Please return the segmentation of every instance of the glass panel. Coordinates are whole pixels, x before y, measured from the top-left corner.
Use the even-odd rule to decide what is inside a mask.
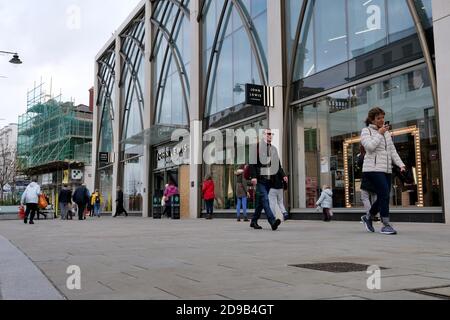
[[[251,83],[251,79],[252,69],[251,71],[252,54],[250,44],[245,30],[242,28],[233,34],[233,63],[234,81],[233,90],[234,98],[233,105],[237,105],[245,101],[245,83]]]
[[[112,195],[113,173],[113,168],[111,165],[110,167],[102,169],[98,171],[99,181],[99,190],[104,200],[102,211],[103,212],[111,212],[112,210]]]
[[[232,101],[233,97],[232,93],[233,91],[232,53],[232,37],[228,37],[223,41],[222,45],[218,63],[217,74],[216,83],[217,81],[217,96],[218,112],[227,109],[233,105]]]
[[[306,11],[304,21],[304,26],[302,28],[299,40],[299,47],[297,51],[294,74],[294,79],[295,81],[309,76],[315,73],[315,60],[314,37],[314,23],[313,8],[312,2],[309,2]]]
[[[391,122],[395,145],[401,158],[413,173],[415,181],[410,185],[403,184],[394,175],[391,199],[391,207],[438,207],[442,205],[440,190],[440,165],[436,115],[427,71],[423,65],[401,74],[389,76],[318,99],[294,110],[294,139],[293,143],[294,177],[294,204],[296,208],[313,208],[318,192],[315,190],[325,184],[332,186],[334,193],[334,207],[339,208],[346,208],[346,194],[349,200],[348,206],[363,208],[361,200],[361,188],[362,170],[356,165],[360,147],[359,140],[351,140],[359,137],[370,109],[377,106],[385,110],[386,120]],[[345,183],[345,177],[348,177],[348,194]],[[348,144],[348,149],[344,152],[344,143]],[[349,170],[345,170],[347,164]]]
[[[143,178],[144,166],[143,157],[140,157],[129,161],[124,164],[124,183],[123,187],[124,195],[124,206],[127,211],[136,212],[142,212],[143,197],[142,199],[143,191]]]
[[[315,20],[315,35],[316,57],[316,71],[318,72],[327,69],[340,63],[348,60],[347,43],[347,34],[345,16],[346,18],[345,7],[345,0],[323,0],[321,1],[316,1],[314,10]]]
[[[299,1],[300,0],[288,0],[284,3],[286,3],[285,14],[287,18],[288,22],[286,25],[287,30],[286,31],[286,38],[287,36],[286,42],[287,48],[288,64],[289,66],[291,62],[291,58],[293,47],[295,44],[295,38],[299,21],[299,17],[301,8],[303,4],[303,0]]]
[[[371,1],[363,0],[348,0],[348,9],[350,52],[350,58],[356,57],[386,45],[387,43],[386,16],[385,0],[375,0]],[[401,1],[393,1],[396,2],[403,2]]]
[[[389,28],[389,41],[394,42],[409,36],[415,34],[416,32],[413,20],[409,12],[410,12],[406,1],[387,1],[388,8]]]

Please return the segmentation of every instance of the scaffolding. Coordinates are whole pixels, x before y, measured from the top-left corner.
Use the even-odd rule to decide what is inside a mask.
[[[61,102],[60,97],[56,98],[51,98],[42,93],[42,84],[28,93],[28,105],[27,112],[19,117],[18,132],[18,157],[20,168],[25,172],[31,169],[58,162],[82,162],[89,165],[91,161],[91,147],[93,130],[92,127],[92,114],[86,106],[75,106],[73,102]]]

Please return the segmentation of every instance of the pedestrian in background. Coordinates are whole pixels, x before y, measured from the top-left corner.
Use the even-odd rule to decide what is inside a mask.
[[[207,175],[204,182],[203,181],[202,192],[204,201],[205,201],[207,213],[206,219],[210,220],[213,219],[214,209],[215,191],[215,187],[214,182],[211,175]]]
[[[324,222],[330,222],[333,215],[332,211],[333,205],[333,193],[331,189],[328,185],[324,185],[322,191],[321,195],[319,199],[316,204],[318,206],[322,208],[323,210]]]
[[[95,207],[94,208],[94,215],[99,218],[101,217],[101,210],[102,198],[101,194],[100,194],[98,189],[96,189],[91,198],[91,206]]]
[[[248,208],[247,209],[249,195],[248,186],[249,181],[245,179],[244,174],[244,170],[245,166],[241,166],[235,173],[236,179],[236,189],[237,205],[236,203],[237,211],[237,221],[240,222],[241,220],[241,207],[242,209],[245,223],[249,221],[247,212]]]
[[[83,185],[77,188],[72,197],[73,201],[74,202],[75,202],[78,208],[78,214],[79,220],[84,220],[84,212],[90,200],[90,193],[85,184],[83,184]]]
[[[64,220],[68,220],[68,215],[71,208],[72,200],[72,192],[68,187],[68,185],[64,185],[59,194],[58,198],[60,211],[61,213],[61,219]]]
[[[33,179],[31,183],[27,187],[24,192],[21,199],[21,206],[26,205],[26,210],[24,222],[26,225],[28,222],[29,217],[29,224],[34,224],[34,218],[38,210],[39,196],[41,193],[41,188],[37,183],[37,179]]]
[[[124,194],[120,186],[117,186],[117,194],[116,205],[116,215],[115,213],[114,217],[120,216],[123,212],[127,218],[128,216],[128,214],[124,207]]]
[[[169,183],[166,185],[163,196],[165,203],[164,215],[168,218],[170,218],[172,214],[172,197],[179,194],[179,190],[174,180],[175,179],[169,178]]]

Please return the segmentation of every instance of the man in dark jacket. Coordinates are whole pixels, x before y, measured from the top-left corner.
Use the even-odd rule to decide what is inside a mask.
[[[58,200],[59,202],[59,206],[61,214],[61,219],[63,220],[67,220],[68,218],[69,206],[71,205],[72,201],[72,192],[68,187],[67,185],[64,185],[59,194]]]
[[[272,144],[273,135],[271,129],[265,129],[263,140],[259,142],[257,156],[256,164],[252,163],[250,165],[251,179],[252,183],[256,186],[259,198],[255,212],[250,227],[258,230],[263,229],[258,225],[258,221],[264,209],[269,223],[274,231],[276,231],[281,223],[281,220],[275,218],[270,205],[269,194],[273,178],[279,171],[280,167],[280,161],[277,149]],[[287,176],[283,179],[287,182]]]
[[[90,199],[90,193],[85,184],[81,185],[83,186],[78,187],[73,195],[73,201],[77,204],[79,220],[84,220],[84,212],[88,203],[89,203]]]
[[[123,191],[122,191],[120,186],[118,186],[117,189],[117,197],[116,202],[117,204],[116,209],[116,213],[114,217],[120,216],[123,212],[128,218],[128,214],[124,207],[124,196]]]

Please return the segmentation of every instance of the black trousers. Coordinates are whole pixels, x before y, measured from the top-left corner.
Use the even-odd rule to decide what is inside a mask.
[[[38,211],[38,205],[33,203],[29,203],[27,204],[26,205],[26,213],[25,218],[27,221],[29,216],[30,218],[30,222],[33,221],[35,216]],[[30,215],[31,213],[31,217]]]
[[[125,213],[126,216],[128,216],[128,214],[123,205],[123,202],[118,202],[117,205],[116,212],[116,216],[119,216],[123,213]]]
[[[79,220],[84,220],[84,212],[86,208],[86,204],[78,203],[77,204],[78,208],[78,212]]]

